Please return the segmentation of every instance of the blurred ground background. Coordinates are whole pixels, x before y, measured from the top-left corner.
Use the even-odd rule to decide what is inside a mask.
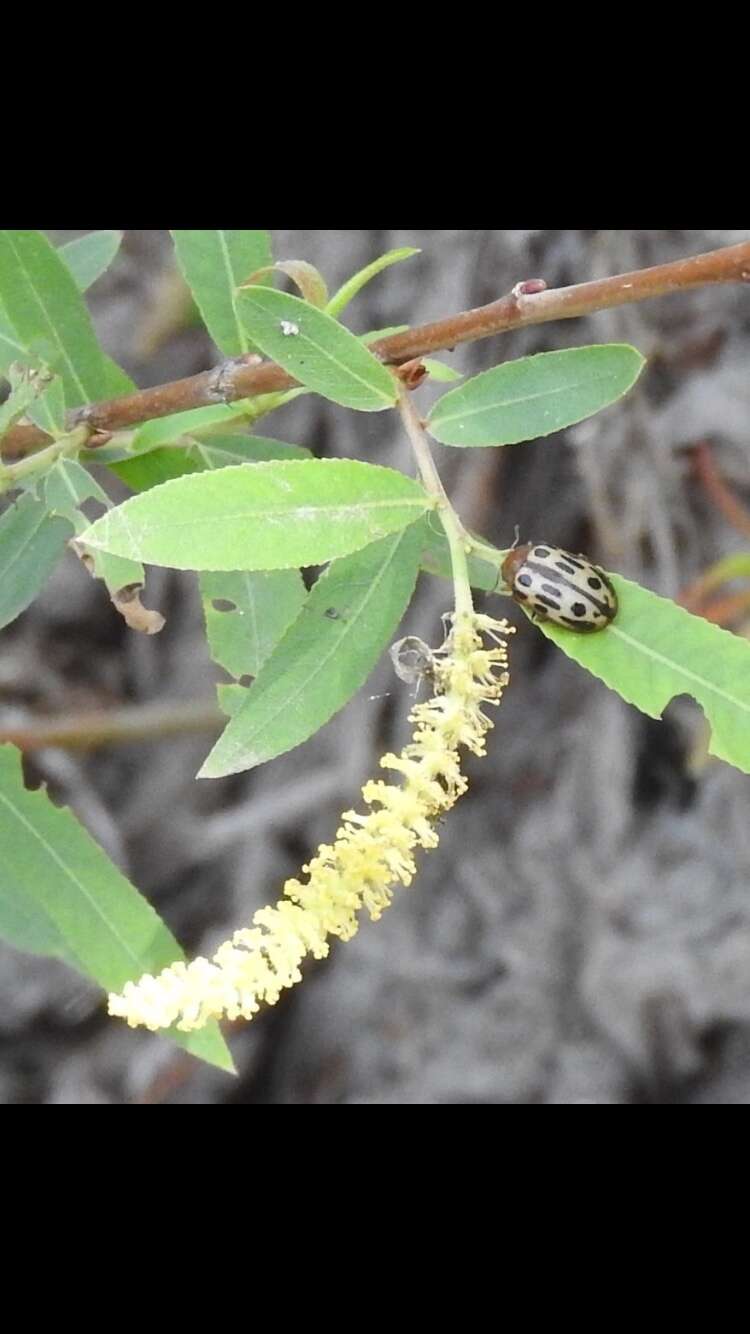
[[[650,722],[561,655],[505,600],[491,604],[520,627],[512,646],[512,678],[484,761],[468,760],[471,785],[415,880],[378,924],[369,923],[269,1011],[229,1035],[240,1078],[235,1080],[185,1057],[164,1041],[106,1020],[100,995],[63,966],[0,948],[0,1103],[745,1103],[750,1101],[750,778],[706,757],[702,714],[690,700],[676,700],[662,723]],[[719,558],[748,544],[712,502],[696,475],[689,447],[707,440],[728,487],[750,504],[750,298],[746,287],[706,289],[486,340],[445,358],[467,374],[527,353],[603,341],[632,341],[651,362],[633,394],[589,422],[543,441],[505,450],[437,451],[440,470],[466,524],[505,547],[515,532],[573,549],[673,597]],[[49,748],[28,758],[27,773],[73,810],[133,881],[150,897],[188,951],[208,954],[260,905],[275,899],[281,884],[335,828],[383,751],[403,745],[410,697],[385,660],[356,699],[311,742],[251,774],[208,784],[193,779],[215,735],[209,732],[109,747],[86,754]],[[166,630],[150,639],[127,630],[103,593],[71,554],[64,559],[38,602],[1,636],[0,729],[41,715],[133,703],[211,702],[219,674],[207,655],[195,577],[154,569],[143,600],[167,616]],[[273,232],[275,256],[310,260],[332,287],[392,246],[419,245],[423,254],[382,274],[350,306],[354,331],[423,322],[492,300],[524,278],[542,277],[554,287],[674,259],[749,238],[746,231],[416,231]],[[208,336],[183,320],[167,232],[129,231],[115,265],[90,291],[91,306],[104,347],[143,386],[198,372],[218,360]],[[316,450],[408,468],[408,452],[392,414],[354,414],[305,397],[265,421],[263,432]],[[437,643],[450,588],[425,574],[402,630]],[[83,233],[50,232],[56,244]]]

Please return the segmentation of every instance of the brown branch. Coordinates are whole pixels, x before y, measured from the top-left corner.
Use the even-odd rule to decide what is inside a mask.
[[[750,537],[750,511],[734,494],[722,476],[715,461],[710,442],[702,439],[693,448],[693,465],[696,475],[710,499],[734,528],[745,537]]]
[[[695,609],[695,613],[710,622],[725,627],[731,625],[741,617],[745,615],[750,607],[750,591],[746,590],[744,592],[729,594]]]
[[[130,743],[134,741],[212,730],[220,731],[227,719],[216,704],[200,700],[188,704],[169,706],[158,704],[124,706],[118,709],[94,711],[70,716],[50,717],[14,727],[0,727],[0,743],[10,742],[24,750],[34,750],[46,747],[59,747],[67,749],[91,749],[111,743]]]
[[[578,317],[608,308],[702,286],[720,283],[750,282],[750,241],[703,254],[629,273],[558,289],[540,290],[541,279],[517,284],[511,293],[490,304],[370,343],[370,350],[385,363],[397,365],[442,350],[532,324]],[[171,383],[73,410],[68,417],[70,427],[86,422],[98,431],[109,432],[130,428],[145,421],[178,412],[293,388],[298,383],[277,365],[251,355],[231,360],[209,371]],[[15,427],[3,440],[3,453],[8,459],[21,457],[49,443],[49,438],[33,426]]]

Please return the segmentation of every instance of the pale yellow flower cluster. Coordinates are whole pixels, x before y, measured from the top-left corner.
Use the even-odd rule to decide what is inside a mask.
[[[334,845],[322,845],[304,871],[307,881],[287,880],[280,902],[256,911],[251,928],[242,929],[220,947],[211,962],[201,957],[188,964],[177,962],[154,977],[146,975],[109,998],[109,1013],[155,1031],[175,1024],[184,1031],[202,1027],[211,1017],[252,1018],[262,1003],[275,1004],[282,990],[301,980],[300,964],[308,954],[319,960],[329,953],[328,937],[350,940],[358,929],[357,914],[363,907],[374,921],[391,902],[394,884],[408,885],[416,873],[415,848],[433,848],[439,843],[435,824],[466,790],[467,781],[460,771],[459,748],[464,746],[479,756],[485,754],[485,734],[493,725],[481,708],[488,703],[497,704],[508,680],[506,644],[501,636],[513,633],[513,626],[477,613],[456,618],[446,644],[432,656],[433,698],[415,705],[409,717],[416,724],[412,740],[399,755],[386,754],[380,766],[401,775],[401,786],[371,780],[361,789],[369,813],[345,812]],[[488,635],[497,646],[485,649],[482,634]]]

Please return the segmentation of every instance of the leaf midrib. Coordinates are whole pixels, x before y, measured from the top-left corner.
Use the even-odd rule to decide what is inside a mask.
[[[709,680],[692,671],[677,661],[666,657],[654,649],[629,635],[615,624],[608,626],[608,633],[616,636],[635,648],[644,655],[660,663],[671,671],[697,684],[745,712],[750,713],[750,702],[739,699]],[[671,692],[669,699],[673,698],[676,692]]]
[[[10,232],[6,231],[5,235],[20,267],[25,275],[27,286],[31,291],[37,305],[42,313],[43,318],[54,341],[58,347],[73,379],[81,392],[84,402],[88,402],[90,397],[74,365],[64,344],[61,339],[55,323],[51,319],[44,304],[38,294],[34,283],[26,265],[21,256]]]
[[[294,693],[285,696],[273,714],[264,716],[257,730],[251,734],[251,739],[256,740],[273,724],[281,713],[288,711],[312,682],[318,678],[333,656],[340,651],[348,636],[357,628],[357,624],[378,587],[391,567],[394,557],[405,534],[402,530],[394,540],[393,548],[384,562],[378,575],[367,588],[354,614],[350,615],[339,637],[332,642],[329,650],[320,657],[313,672],[307,674]],[[227,759],[230,763],[247,748],[248,737],[241,743],[237,743],[227,749]],[[237,721],[238,716],[236,713],[230,725]],[[248,708],[252,697],[252,691],[248,701]]]
[[[0,800],[17,819],[41,845],[52,859],[79,889],[84,899],[108,929],[113,937],[120,945],[128,956],[138,967],[142,967],[142,961],[132,948],[127,940],[121,936],[118,930],[110,921],[96,898],[91,895],[72,869],[49,843],[40,832],[1,790]],[[80,957],[75,947],[69,944],[63,930],[44,904],[40,905],[54,923],[57,930],[61,933],[64,943],[76,953],[76,957]],[[81,831],[85,837],[85,829]]]
[[[613,373],[588,377],[584,382],[569,384],[559,387],[521,396],[517,398],[507,398],[491,402],[475,408],[444,415],[435,415],[430,418],[430,425],[444,425],[454,420],[463,419],[504,408],[508,408],[527,403],[543,398],[550,398],[556,395],[568,393],[616,378]],[[458,392],[463,392],[469,386],[463,386]]]
[[[231,265],[225,230],[217,230],[216,234],[218,238],[228,280],[231,306],[242,352],[246,354],[249,348],[249,341],[240,320],[236,306],[236,297],[235,293],[236,281]]]
[[[332,363],[353,380],[365,387],[370,395],[374,393],[384,402],[390,404],[394,403],[396,398],[395,389],[393,395],[386,395],[382,389],[366,379],[345,363],[341,363],[332,352],[316,343],[311,336],[300,329],[298,334],[294,335],[295,343],[299,348],[299,340],[303,340],[319,353],[326,360]],[[245,298],[247,304],[252,304],[265,315],[269,315],[270,311],[260,302],[253,300],[252,292],[248,292]],[[379,367],[383,364],[372,357],[374,364]],[[361,346],[356,339],[357,347]],[[338,326],[342,331],[344,326]]]
[[[312,511],[305,516],[311,522],[322,516],[333,519],[340,518],[349,518],[358,514],[402,507],[417,509],[421,512],[426,508],[425,501],[419,497],[352,502],[342,505],[301,505],[295,508],[284,508],[282,503],[270,509],[254,509],[203,517],[199,516],[183,519],[171,519],[157,527],[150,523],[144,523],[132,515],[126,516],[124,506],[103,519],[116,519],[135,543],[134,532],[142,538],[147,535],[157,535],[165,530],[172,531],[176,529],[210,525],[225,525],[228,521],[270,519],[300,522],[300,516],[306,511]],[[82,539],[86,544],[95,547],[103,545],[83,534]],[[105,530],[111,539],[109,525]]]

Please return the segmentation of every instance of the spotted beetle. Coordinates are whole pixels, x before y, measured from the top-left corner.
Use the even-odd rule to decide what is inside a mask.
[[[606,628],[617,614],[618,604],[616,592],[604,572],[581,555],[575,556],[559,548],[539,543],[528,543],[512,550],[502,564],[502,574],[514,600],[529,610],[535,618],[548,620],[578,633],[590,633]]]

